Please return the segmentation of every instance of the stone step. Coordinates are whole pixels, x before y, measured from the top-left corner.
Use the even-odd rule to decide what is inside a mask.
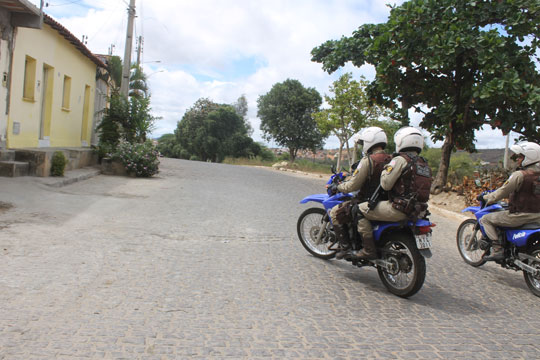
[[[11,161],[15,160],[15,151],[13,150],[0,150],[0,161]]]
[[[29,166],[29,162],[24,162],[8,160],[6,161],[0,161],[0,176],[9,177],[28,176]]]

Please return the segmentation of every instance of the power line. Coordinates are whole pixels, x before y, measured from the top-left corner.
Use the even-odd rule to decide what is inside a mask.
[[[46,6],[48,7],[61,6],[74,4],[79,3],[84,0],[75,0],[73,1],[72,1],[60,4],[53,4],[47,3]]]
[[[102,31],[103,27],[104,27],[110,23],[113,18],[113,16],[117,15],[118,11],[118,8],[120,4],[117,4],[116,8],[111,12],[109,17],[105,19],[105,21],[98,27],[96,32],[91,36],[89,38],[90,41],[95,38],[96,35]]]

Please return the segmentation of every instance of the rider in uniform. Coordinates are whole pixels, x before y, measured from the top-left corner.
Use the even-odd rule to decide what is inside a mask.
[[[491,255],[484,258],[485,260],[492,261],[502,260],[504,256],[501,239],[498,234],[497,227],[518,227],[530,223],[540,223],[540,145],[530,142],[523,142],[511,146],[510,150],[515,154],[511,158],[516,161],[518,167],[501,187],[495,191],[487,194],[478,196],[478,200],[484,202],[488,205],[496,202],[502,199],[509,197],[509,209],[504,211],[498,211],[487,214],[480,219],[482,225],[488,238],[492,241],[492,246]]]
[[[411,127],[403,127],[396,132],[394,136],[397,152],[393,158],[384,168],[380,180],[381,189],[388,192],[388,200],[380,201],[376,204],[371,204],[364,202],[359,205],[359,210],[363,216],[358,222],[358,229],[363,239],[364,248],[355,254],[356,258],[372,260],[377,257],[371,221],[381,221],[396,222],[419,217],[427,210],[427,205],[431,184],[431,171],[426,160],[419,156],[424,144],[424,137],[418,129]]]
[[[364,157],[360,160],[354,172],[350,178],[339,184],[331,184],[328,189],[329,194],[334,194],[338,192],[346,193],[358,191],[358,193],[353,201],[348,201],[331,208],[330,215],[335,233],[340,245],[340,251],[336,254],[336,258],[341,259],[347,254],[350,246],[349,232],[347,228],[347,224],[353,221],[351,212],[354,205],[366,200],[370,197],[380,183],[380,175],[384,167],[391,159],[391,155],[386,154],[384,150],[387,144],[387,137],[382,128],[376,127],[369,127],[360,131],[356,140],[359,144],[363,146]]]

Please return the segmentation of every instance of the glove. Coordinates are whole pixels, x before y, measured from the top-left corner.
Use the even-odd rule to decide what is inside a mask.
[[[327,189],[327,192],[329,196],[332,196],[339,192],[338,189],[338,185],[334,183],[333,183],[329,185]]]
[[[479,194],[476,199],[481,203],[485,203],[484,194]]]

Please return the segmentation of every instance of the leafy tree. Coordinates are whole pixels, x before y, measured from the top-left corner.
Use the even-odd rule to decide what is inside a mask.
[[[467,152],[459,152],[453,156],[452,156],[449,167],[448,182],[452,183],[456,185],[462,180],[464,176],[471,176],[476,168],[479,166],[479,161],[475,162]],[[434,172],[438,170],[442,149],[438,148],[426,148],[422,153],[427,160],[430,166]]]
[[[150,114],[150,98],[145,98],[141,99],[134,97],[130,97],[128,101],[125,96],[114,91],[110,98],[110,103],[101,122],[97,127],[100,132],[99,139],[100,144],[106,144],[114,149],[118,144],[121,139],[131,143],[136,142],[145,142],[147,134],[153,129],[154,122],[158,119]]]
[[[375,126],[382,128],[387,136],[387,144],[386,149],[387,153],[391,153],[395,152],[394,134],[402,127],[401,122],[389,119],[385,119],[383,120],[379,120],[375,121],[370,125]]]
[[[140,99],[145,98],[149,96],[149,89],[147,83],[147,77],[142,68],[136,64],[132,66],[132,70],[130,75],[129,96],[132,97],[136,97]]]
[[[341,170],[341,162],[343,147],[346,146],[346,154],[350,166],[354,162],[355,152],[351,160],[351,151],[349,147],[349,139],[362,128],[372,125],[377,120],[383,116],[387,115],[385,109],[376,105],[370,104],[364,90],[368,83],[363,77],[358,81],[352,79],[352,73],[345,73],[330,86],[330,91],[334,96],[324,95],[325,100],[331,107],[313,114],[317,124],[323,135],[327,136],[331,134],[335,135],[338,139],[340,143],[338,157],[337,168]]]
[[[114,148],[117,146],[122,136],[124,128],[127,126],[127,120],[129,117],[129,104],[124,96],[120,95],[119,93],[113,92],[109,100],[109,106],[105,111],[104,117],[97,127],[99,134],[99,141],[100,145],[105,145]]]
[[[112,56],[108,61],[108,71],[110,75],[110,80],[111,78],[110,84],[113,89],[118,90],[120,89],[122,78],[122,61],[120,57],[118,56]]]
[[[474,152],[474,132],[486,123],[505,132],[512,130],[532,140],[540,140],[538,113],[540,109],[540,76],[536,67],[540,28],[540,3],[536,0],[491,1],[455,0],[412,0],[393,8],[386,23],[361,25],[352,36],[326,42],[312,51],[313,60],[322,63],[325,70],[333,72],[350,60],[357,67],[370,63],[376,67],[376,76],[367,89],[370,97],[379,104],[394,107],[396,116],[406,124],[408,109],[413,108],[424,115],[420,126],[430,131],[433,140],[444,140],[438,172],[431,191],[438,194],[446,183],[451,153],[457,147]]]
[[[161,136],[158,140],[157,150],[164,156],[166,157],[175,158],[179,158],[180,154],[175,151],[176,142],[176,138],[174,134],[165,134]]]
[[[220,105],[215,103],[210,100],[205,98],[201,98],[186,112],[181,120],[177,123],[177,127],[175,131],[176,140],[185,151],[189,154],[196,154],[200,151],[200,146],[206,134],[206,130],[204,127],[204,122],[210,113],[218,109]]]
[[[233,106],[237,114],[242,117],[244,123],[245,128],[246,126],[247,134],[252,137],[253,131],[254,131],[249,121],[249,119],[247,115],[248,111],[248,105],[246,97],[243,93],[238,99],[237,102],[233,104]]]
[[[306,88],[297,80],[288,79],[283,82],[275,84],[267,94],[259,96],[258,101],[258,116],[261,120],[261,129],[266,140],[273,140],[281,146],[288,148],[291,160],[294,162],[298,151],[304,149],[314,150],[321,147],[323,143],[323,136],[320,132],[315,121],[312,116],[314,112],[318,111],[322,101],[320,94],[313,88]]]
[[[176,139],[182,149],[188,154],[190,159],[196,159],[204,161],[210,160],[211,161],[220,162],[227,156],[255,156],[260,152],[260,148],[247,134],[243,119],[240,117],[232,106],[216,104],[208,99],[199,99],[192,108],[187,111],[183,117],[178,123],[175,131]]]
[[[147,134],[153,130],[155,121],[160,118],[151,115],[150,101],[150,97],[144,97],[132,96],[129,101],[130,105],[130,110],[127,127],[125,125],[126,139],[130,142],[145,142],[147,138]]]

